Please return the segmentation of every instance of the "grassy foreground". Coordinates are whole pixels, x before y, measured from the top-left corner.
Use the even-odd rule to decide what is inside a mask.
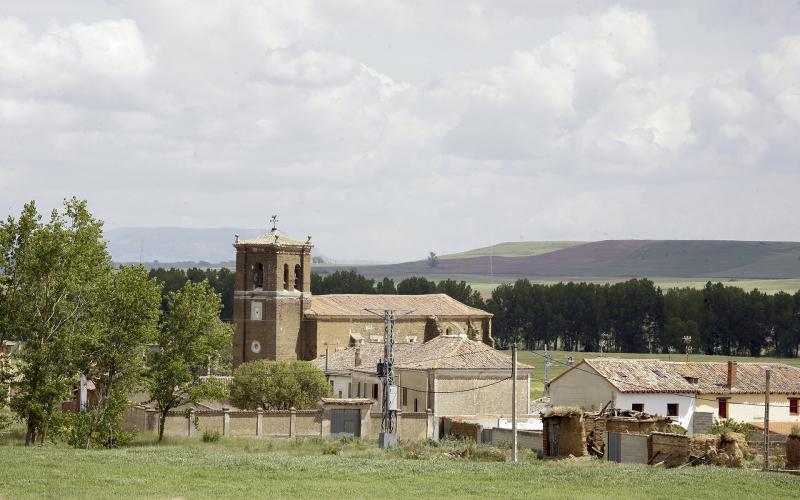
[[[430,447],[422,452],[412,446],[386,453],[367,442],[332,443],[316,440],[244,440],[232,439],[214,443],[180,440],[157,446],[147,443],[125,449],[84,451],[55,446],[25,448],[18,446],[0,446],[0,498],[128,497],[239,498],[373,498],[378,494],[392,498],[723,498],[795,498],[800,484],[800,478],[788,475],[711,467],[672,469],[611,464],[589,459],[542,461],[527,457],[524,463],[484,462],[449,456],[446,448]],[[338,450],[339,455],[330,454],[331,446]]]

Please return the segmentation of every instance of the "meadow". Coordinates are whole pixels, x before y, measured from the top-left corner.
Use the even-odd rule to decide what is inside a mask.
[[[800,478],[791,475],[704,466],[680,469],[668,469],[637,465],[618,465],[587,458],[545,462],[526,452],[521,463],[492,461],[509,458],[510,450],[487,449],[462,442],[446,442],[442,444],[408,443],[388,453],[378,449],[374,443],[355,440],[332,441],[314,440],[260,440],[226,439],[208,444],[197,440],[169,440],[159,445],[147,436],[131,447],[111,450],[77,450],[55,445],[26,449],[14,441],[0,446],[0,498],[261,498],[373,498],[377,495],[388,498],[629,498],[717,498],[735,495],[739,498],[796,498]],[[452,455],[471,449],[464,457]]]

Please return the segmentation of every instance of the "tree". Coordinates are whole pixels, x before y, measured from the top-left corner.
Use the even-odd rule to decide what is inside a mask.
[[[102,300],[102,285],[112,271],[111,262],[102,238],[102,222],[93,218],[87,209],[86,202],[73,198],[65,201],[61,212],[53,209],[46,223],[39,214],[33,201],[25,205],[18,219],[8,218],[0,227],[0,327],[14,339],[24,341],[24,346],[15,353],[20,380],[10,407],[27,425],[25,444],[29,447],[49,426],[61,403],[69,394],[78,370],[82,346],[95,335],[98,324],[89,312]]]
[[[410,277],[412,278],[407,278],[401,281],[397,284],[397,293],[401,295],[431,294],[437,292],[436,283],[432,281],[430,281],[423,277]]]
[[[382,281],[376,284],[376,292],[379,294],[397,294],[397,292],[393,278],[384,277]]]
[[[150,396],[150,402],[154,403],[160,415],[159,428],[159,440],[163,439],[164,423],[169,411],[181,405],[195,403],[203,399],[218,399],[224,397],[224,387],[212,380],[204,380],[200,377],[208,365],[210,357],[230,343],[232,329],[218,318],[221,305],[220,298],[206,281],[198,283],[186,282],[180,290],[168,294],[167,311],[157,336],[157,349],[152,353],[147,374],[147,386]]]
[[[435,268],[438,267],[439,262],[439,258],[435,252],[431,251],[428,256],[427,259],[428,266],[431,268]]]
[[[451,279],[439,281],[435,288],[437,292],[446,294],[452,298],[469,306],[484,309],[486,306],[480,294],[477,290],[473,290],[465,281],[458,282]]]
[[[141,383],[145,367],[145,355],[149,345],[156,340],[160,310],[161,292],[159,282],[149,278],[144,268],[122,266],[118,272],[110,275],[103,294],[105,299],[96,306],[95,316],[101,323],[97,329],[98,334],[87,341],[84,347],[83,373],[91,374],[97,388],[97,402],[85,412],[76,416],[79,420],[73,430],[73,444],[89,447],[94,443],[112,445],[115,437],[121,435],[122,414],[127,405],[127,397]]]
[[[309,362],[302,361],[268,360],[258,360],[242,364],[234,371],[234,380],[230,390],[230,398],[233,405],[243,409],[308,409],[314,408],[321,398],[330,394],[331,389],[323,372]]]
[[[375,280],[369,279],[353,270],[344,271],[340,270],[321,278],[315,278],[313,273],[311,282],[313,294],[341,294],[345,293],[358,294],[375,294]]]

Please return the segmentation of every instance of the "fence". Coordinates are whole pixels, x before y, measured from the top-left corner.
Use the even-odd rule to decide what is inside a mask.
[[[316,410],[255,411],[233,410],[226,408],[219,410],[204,410],[170,411],[165,418],[164,427],[164,434],[168,436],[194,437],[207,431],[218,432],[223,436],[259,438],[266,437],[281,437],[285,438],[306,436],[329,437],[331,430],[331,410],[347,408],[361,411],[361,424],[359,437],[367,439],[376,439],[380,431],[381,414],[368,411],[372,401],[358,403],[329,400]],[[436,426],[432,413],[414,412],[403,413],[398,412],[398,438],[403,439],[423,439],[436,437]],[[126,410],[124,420],[126,429],[136,429],[141,432],[158,433],[159,415],[157,410],[143,405],[137,405]]]

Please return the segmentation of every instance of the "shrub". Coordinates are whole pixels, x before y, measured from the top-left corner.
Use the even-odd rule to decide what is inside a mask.
[[[725,437],[729,437],[729,433],[738,433],[744,435],[746,440],[750,441],[752,432],[756,429],[751,424],[744,422],[740,422],[730,419],[723,419],[712,424],[710,431],[711,434],[718,434],[722,436],[725,432]]]
[[[793,426],[788,436],[793,439],[800,439],[800,426]]]
[[[221,434],[217,431],[204,431],[202,435],[202,442],[209,443],[216,442],[221,439]]]
[[[331,441],[326,441],[322,447],[322,455],[338,455],[341,453],[342,449],[341,445],[337,442]]]

